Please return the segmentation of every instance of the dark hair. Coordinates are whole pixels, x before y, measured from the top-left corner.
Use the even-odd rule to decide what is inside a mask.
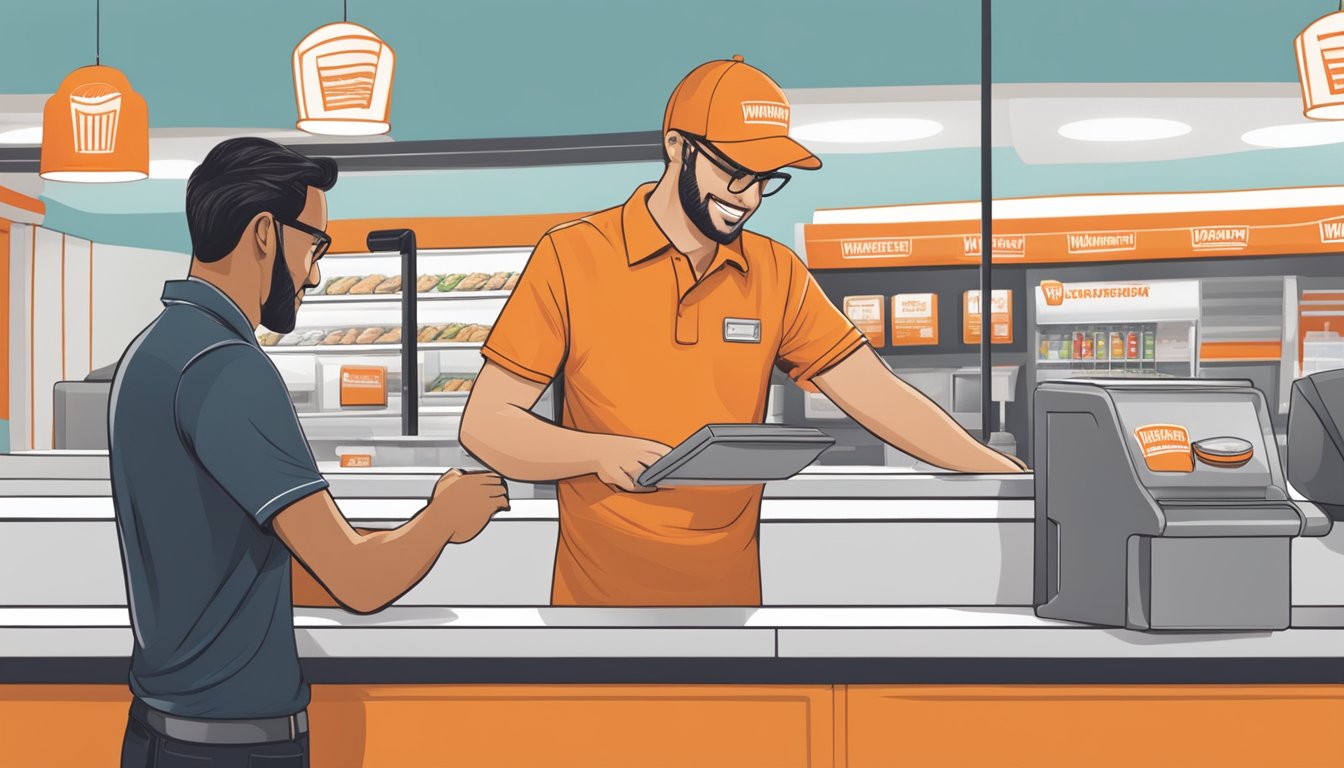
[[[309,186],[325,191],[333,187],[337,178],[337,167],[334,159],[322,157],[310,158],[266,139],[246,137],[227,140],[214,147],[189,177],[186,195],[186,215],[195,258],[206,263],[219,261],[236,247],[248,223],[261,212],[268,212],[282,220],[293,220],[303,211]]]

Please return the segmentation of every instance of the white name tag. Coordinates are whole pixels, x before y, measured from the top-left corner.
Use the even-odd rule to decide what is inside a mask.
[[[725,318],[723,335],[724,341],[742,343],[761,343],[761,321],[753,319]]]

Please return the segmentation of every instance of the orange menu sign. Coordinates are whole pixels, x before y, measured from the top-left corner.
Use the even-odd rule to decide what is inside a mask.
[[[896,294],[891,301],[892,335],[892,346],[938,345],[938,322],[937,293],[922,293],[920,294]]]
[[[995,220],[992,251],[994,260],[1015,264],[1075,263],[1336,253],[1344,239],[1344,220],[1337,205],[1315,205],[1307,207],[1125,214],[1121,213]],[[895,222],[804,224],[804,236],[808,265],[811,270],[907,267],[978,264],[982,248],[979,220],[911,220]],[[1175,205],[1184,199],[1181,192],[1169,196]]]
[[[1184,426],[1172,424],[1151,424],[1136,428],[1135,432],[1146,463],[1151,472],[1192,472],[1194,468],[1192,450],[1188,431]]]
[[[885,347],[885,320],[883,312],[885,300],[883,296],[876,296],[853,296],[845,297],[843,305],[845,314],[866,337],[874,347]]]
[[[1005,289],[992,291],[991,317],[992,327],[991,342],[995,344],[1007,344],[1013,341],[1012,314],[1012,291]],[[981,340],[981,321],[980,290],[970,290],[963,294],[963,341],[967,344],[979,344]]]
[[[361,406],[387,406],[387,368],[380,366],[341,366],[340,371],[340,403],[342,407]]]
[[[343,454],[340,458],[340,466],[344,468],[367,468],[372,466],[372,456],[365,454]]]

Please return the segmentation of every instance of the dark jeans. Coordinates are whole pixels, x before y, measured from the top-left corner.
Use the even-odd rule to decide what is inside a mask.
[[[121,768],[309,768],[308,735],[301,735],[295,741],[248,745],[211,745],[173,740],[159,734],[132,714],[128,721],[123,743]]]

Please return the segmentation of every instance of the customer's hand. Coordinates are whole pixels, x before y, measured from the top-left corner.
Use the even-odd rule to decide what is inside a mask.
[[[622,491],[635,493],[654,492],[657,488],[646,488],[638,485],[637,480],[644,470],[671,451],[670,447],[654,441],[614,435],[600,435],[595,442],[591,460],[594,468],[593,473],[606,484]]]
[[[442,475],[436,484],[426,512],[443,516],[451,533],[447,540],[452,543],[464,543],[474,538],[486,525],[495,513],[510,509],[506,486],[502,478],[493,472],[464,472],[458,469],[452,469]]]

